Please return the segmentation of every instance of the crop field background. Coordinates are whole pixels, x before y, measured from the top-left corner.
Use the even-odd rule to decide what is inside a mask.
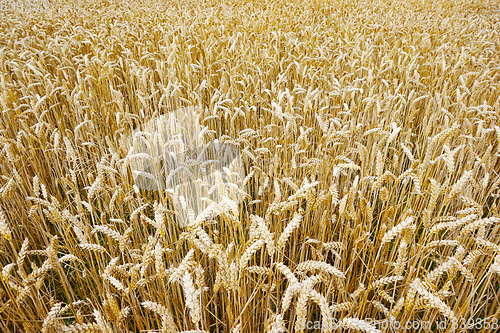
[[[497,1],[408,0],[184,1],[47,1],[43,6],[24,8],[3,1],[0,16],[0,332],[8,332],[368,332],[416,332],[420,328],[382,327],[375,322],[448,321],[446,328],[433,326],[432,331],[450,331],[472,319],[475,331],[494,332],[500,315],[500,6]],[[129,139],[149,122],[176,110],[192,110],[194,125],[203,127],[198,140],[232,145],[241,154],[243,197],[235,201],[219,177],[211,190],[223,198],[209,207],[217,214],[208,215],[186,209],[187,225],[179,223],[179,201],[185,207],[179,192],[137,187]],[[177,160],[184,169],[191,163],[181,145]],[[139,156],[154,159],[146,150]]]

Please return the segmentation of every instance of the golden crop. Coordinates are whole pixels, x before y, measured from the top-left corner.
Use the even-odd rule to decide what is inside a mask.
[[[383,331],[373,321],[429,321],[483,319],[491,325],[500,315],[500,212],[500,5],[494,0],[328,0],[220,1],[210,0],[82,1],[50,0],[48,9],[2,7],[0,21],[0,332],[312,332],[310,322],[320,322],[323,331]],[[146,189],[134,186],[134,176],[150,177],[149,171],[134,171],[127,140],[152,119],[186,107],[198,114],[194,125],[205,127],[198,139],[238,147],[245,172],[245,192],[240,203],[228,194],[222,173],[214,173],[214,184],[197,195],[223,197],[224,203],[203,216],[189,208],[177,190],[164,191],[163,185]],[[178,156],[188,166],[192,153],[180,143]],[[179,207],[185,207],[187,226],[178,223]],[[390,328],[388,332],[412,332],[416,329]],[[138,152],[138,158],[155,159],[146,152]],[[190,179],[192,187],[204,181]]]

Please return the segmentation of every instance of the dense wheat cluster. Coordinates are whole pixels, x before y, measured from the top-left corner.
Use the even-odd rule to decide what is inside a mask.
[[[312,332],[309,322],[320,322],[322,331],[384,332],[374,321],[494,319],[500,316],[500,217],[498,211],[500,191],[500,7],[496,1],[409,0],[185,1],[85,1],[52,1],[49,10],[1,12],[0,25],[0,332]],[[177,224],[171,195],[135,187],[126,137],[155,117],[186,106],[197,110],[205,141],[217,140],[238,146],[245,169],[245,199],[238,203],[226,197],[230,209],[207,220],[191,215],[187,228]],[[416,331],[390,328],[385,331]]]

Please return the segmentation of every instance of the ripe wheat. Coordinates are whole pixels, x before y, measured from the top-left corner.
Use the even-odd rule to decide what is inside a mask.
[[[272,1],[88,0],[76,2],[62,0],[30,10],[19,0],[2,7],[0,27],[0,332],[19,332],[273,332],[309,331],[310,323],[320,323],[324,332],[335,331],[335,323],[345,330],[380,332],[372,320],[400,321],[481,319],[499,317],[500,241],[500,112],[499,4],[493,0],[410,0]]]

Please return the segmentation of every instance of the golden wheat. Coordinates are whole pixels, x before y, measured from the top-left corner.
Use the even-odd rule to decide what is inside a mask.
[[[396,0],[198,1],[55,0],[35,8],[23,0],[2,2],[0,34],[0,332],[309,332],[312,322],[326,332],[345,329],[379,333],[378,321],[431,321],[436,332],[438,320],[477,320],[500,317],[498,302],[500,278],[500,116],[499,4],[492,0]]]

